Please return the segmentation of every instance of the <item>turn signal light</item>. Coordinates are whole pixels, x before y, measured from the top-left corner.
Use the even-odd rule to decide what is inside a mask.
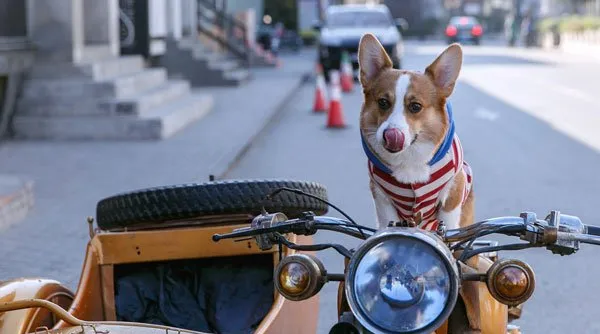
[[[488,289],[494,298],[505,305],[514,306],[521,304],[528,300],[532,295],[535,288],[535,280],[534,273],[531,267],[522,261],[513,259],[496,261],[489,269],[487,273],[487,285]]]
[[[299,301],[307,299],[317,294],[326,282],[326,272],[321,261],[313,256],[305,254],[293,254],[282,259],[275,269],[274,279],[275,285],[280,294],[287,299],[294,301]]]

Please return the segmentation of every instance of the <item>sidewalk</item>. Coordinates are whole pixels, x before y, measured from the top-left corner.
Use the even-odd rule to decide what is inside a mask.
[[[254,79],[246,85],[236,88],[201,89],[213,93],[215,103],[214,110],[201,120],[169,139],[157,142],[9,142],[0,146],[0,174],[17,173],[31,177],[35,183],[36,205],[24,221],[0,233],[0,252],[3,256],[0,266],[0,279],[23,276],[41,276],[60,280],[74,289],[78,281],[88,236],[86,217],[95,215],[95,206],[98,200],[116,193],[153,186],[208,181],[209,175],[222,176],[254,138],[295,93],[314,68],[314,50],[307,50],[299,54],[282,57],[283,67],[276,69],[254,69]]]

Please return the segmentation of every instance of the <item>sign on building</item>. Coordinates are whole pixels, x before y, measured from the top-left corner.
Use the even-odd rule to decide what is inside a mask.
[[[119,0],[120,14],[119,12],[121,54],[126,55],[141,55],[145,57],[158,56],[164,54],[165,50],[165,40],[167,33],[166,6],[167,4],[165,0],[149,0],[145,1],[133,0]]]

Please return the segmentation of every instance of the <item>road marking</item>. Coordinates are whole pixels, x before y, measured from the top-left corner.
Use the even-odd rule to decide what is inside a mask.
[[[475,109],[474,116],[477,118],[493,122],[499,118],[499,114],[486,108],[482,107],[479,107]]]

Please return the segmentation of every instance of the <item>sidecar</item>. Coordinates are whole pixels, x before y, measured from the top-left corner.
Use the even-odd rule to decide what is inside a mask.
[[[137,334],[168,333],[316,333],[318,312],[318,295],[299,303],[282,298],[274,287],[273,270],[281,258],[295,252],[285,247],[262,251],[250,240],[228,243],[213,243],[211,237],[217,233],[225,233],[248,225],[262,210],[282,212],[292,218],[310,210],[320,215],[327,212],[327,206],[320,201],[303,195],[286,193],[270,196],[274,191],[283,187],[298,189],[322,199],[327,199],[326,189],[317,183],[277,180],[240,181],[236,180],[153,188],[113,196],[99,201],[95,219],[88,217],[88,226],[82,223],[79,228],[89,228],[90,236],[76,293],[56,281],[40,278],[22,278],[0,282],[0,334],[50,333],[133,333]],[[296,243],[311,244],[311,237],[294,237]]]

